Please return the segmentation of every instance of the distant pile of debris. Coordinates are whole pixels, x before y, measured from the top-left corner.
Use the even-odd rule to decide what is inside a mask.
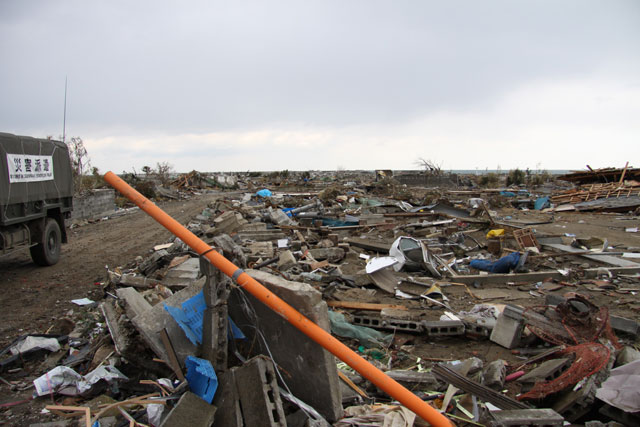
[[[561,426],[567,421],[596,426],[613,420],[630,425],[640,425],[640,352],[635,348],[640,331],[639,322],[609,313],[608,306],[593,301],[604,294],[616,298],[617,304],[633,304],[640,289],[640,264],[619,256],[622,252],[637,259],[637,249],[584,241],[575,237],[539,234],[529,225],[498,217],[486,200],[476,197],[445,201],[420,206],[371,194],[358,185],[328,187],[324,192],[274,192],[266,188],[215,201],[189,222],[188,229],[254,279],[386,374],[458,425],[525,426]],[[95,326],[50,339],[30,344],[15,340],[18,356],[34,348],[60,355],[56,360],[34,368],[42,375],[34,381],[36,395],[45,400],[74,395],[73,404],[45,406],[54,414],[83,416],[88,426],[124,422],[134,425],[177,426],[187,421],[191,426],[422,426],[424,422],[344,362],[340,361],[213,266],[176,237],[128,265],[110,270],[104,286],[104,300],[91,311]],[[19,356],[1,362],[2,372],[24,365],[26,358]],[[198,178],[195,174],[179,182],[192,187]]]

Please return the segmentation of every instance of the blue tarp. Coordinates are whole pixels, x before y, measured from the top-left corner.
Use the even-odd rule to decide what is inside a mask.
[[[273,196],[272,195],[272,193],[270,190],[266,189],[263,189],[256,192],[256,195],[264,198]]]
[[[483,260],[473,260],[469,263],[471,267],[479,270],[486,271],[493,273],[508,273],[517,266],[520,259],[520,255],[517,251],[495,261]]]
[[[214,369],[209,361],[192,356],[187,356],[185,363],[187,370],[186,378],[188,382],[190,390],[197,395],[210,404],[211,404],[218,386],[218,381]]]
[[[541,210],[545,208],[550,207],[550,201],[549,197],[541,197],[535,200],[534,206],[535,210]]]
[[[203,291],[200,291],[198,294],[187,300],[182,303],[181,307],[174,307],[164,304],[165,309],[176,321],[185,333],[189,340],[195,345],[202,343],[203,323],[203,318],[206,307]],[[246,338],[240,329],[234,323],[231,318],[228,318],[231,327],[228,332],[229,338],[242,339]]]
[[[500,191],[500,193],[498,193],[502,196],[509,197],[514,197],[517,195],[513,192],[509,191]]]

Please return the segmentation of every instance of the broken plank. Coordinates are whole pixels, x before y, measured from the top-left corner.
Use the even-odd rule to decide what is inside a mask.
[[[548,278],[556,279],[560,279],[564,277],[559,271],[553,270],[546,271],[525,273],[494,274],[478,275],[461,275],[451,279],[457,283],[472,284],[476,282],[481,284],[484,283],[495,284],[513,282],[534,282],[541,281]],[[446,283],[446,281],[439,281],[442,283]]]
[[[591,253],[593,254],[583,254],[584,250],[577,249],[567,245],[547,243],[542,246],[571,254],[572,253],[580,253],[580,256],[591,260],[615,266],[620,267],[640,267],[640,264],[603,253],[601,254]]]
[[[376,311],[380,311],[384,309],[408,310],[405,306],[399,305],[387,304],[369,303],[353,301],[341,301],[331,300],[326,302],[329,307],[343,308],[361,310]]]
[[[349,238],[344,241],[352,246],[358,247],[367,250],[380,253],[388,253],[391,247],[392,243],[377,242],[369,239]]]

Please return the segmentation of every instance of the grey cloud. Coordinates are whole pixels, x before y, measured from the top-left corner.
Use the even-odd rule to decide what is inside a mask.
[[[450,2],[392,1],[166,2],[4,1],[0,5],[0,45],[4,66],[0,68],[0,129],[25,133],[32,129],[60,129],[64,76],[69,75],[69,127],[78,133],[112,131],[203,132],[294,124],[329,126],[393,122],[445,110],[471,110],[485,107],[505,93],[532,80],[567,79],[588,75],[611,63],[613,77],[637,82],[640,70],[637,49],[640,39],[640,3],[633,1],[600,2],[594,1],[454,1]]]

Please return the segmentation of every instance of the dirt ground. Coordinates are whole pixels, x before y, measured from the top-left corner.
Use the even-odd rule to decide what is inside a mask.
[[[70,301],[86,297],[94,300],[103,294],[96,284],[105,280],[107,266],[112,268],[128,264],[139,255],[143,256],[155,246],[168,240],[172,235],[141,210],[137,210],[119,217],[87,224],[68,230],[69,243],[62,246],[61,260],[58,264],[48,267],[39,267],[32,262],[28,251],[21,251],[0,259],[0,306],[2,310],[2,321],[0,325],[0,347],[4,347],[17,336],[26,333],[43,333],[51,326],[52,321],[79,307]],[[166,202],[159,206],[181,223],[187,223],[207,206],[208,202],[215,199],[214,194],[181,201]]]
[[[58,318],[86,310],[73,304],[71,300],[86,297],[97,301],[102,298],[103,291],[99,284],[105,280],[107,267],[126,266],[139,255],[145,256],[155,245],[168,241],[171,235],[144,212],[137,210],[130,213],[106,220],[85,224],[69,230],[69,243],[63,246],[61,260],[57,265],[45,268],[34,265],[26,251],[0,258],[0,306],[2,310],[2,321],[0,325],[0,348],[3,348],[19,335],[30,333],[45,333]],[[556,235],[575,234],[579,237],[605,237],[612,246],[640,247],[640,234],[625,232],[625,228],[640,226],[639,218],[617,214],[588,214],[574,213],[546,214],[505,209],[499,211],[499,216],[506,220],[526,223],[541,222],[553,219],[552,223],[531,226],[538,231]],[[416,354],[424,358],[461,359],[474,355],[489,361],[500,358],[513,362],[515,357],[511,352],[486,340],[461,342],[451,339],[428,343],[423,337],[416,337],[413,343],[416,347]],[[19,425],[52,420],[51,416],[37,414],[47,402],[35,404],[35,402],[0,410],[0,425]],[[220,194],[209,194],[184,201],[165,202],[159,206],[183,224],[187,223]],[[593,293],[596,302],[612,307],[612,312],[637,319],[640,306],[635,295],[618,295],[611,293]],[[12,391],[3,382],[0,386],[0,404],[28,399],[33,389],[20,392]],[[473,304],[462,290],[451,290],[449,296],[470,308]],[[25,372],[25,383],[32,379],[30,373]],[[523,303],[516,300],[507,302]],[[502,289],[510,285],[500,285]]]

